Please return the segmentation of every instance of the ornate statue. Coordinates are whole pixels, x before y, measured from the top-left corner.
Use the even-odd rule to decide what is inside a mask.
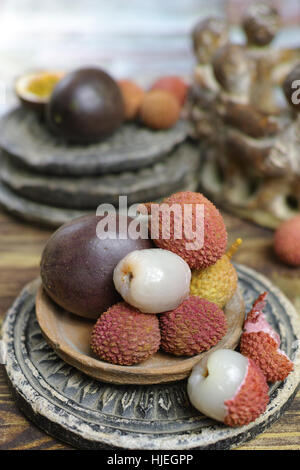
[[[274,8],[260,3],[251,5],[242,22],[246,40],[242,45],[230,43],[228,29],[225,20],[211,18],[198,24],[193,31],[194,51],[199,62],[195,70],[190,109],[191,118],[195,125],[195,134],[203,145],[204,161],[200,174],[200,180],[203,191],[219,204],[241,216],[252,220],[262,225],[274,228],[282,221],[300,212],[300,117],[297,112],[300,106],[292,103],[291,96],[296,91],[292,86],[298,79],[300,89],[300,49],[278,49],[270,45],[277,32],[280,24],[279,14]]]

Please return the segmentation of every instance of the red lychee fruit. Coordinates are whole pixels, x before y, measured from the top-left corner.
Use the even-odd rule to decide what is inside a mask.
[[[183,258],[189,265],[191,269],[202,269],[212,265],[225,254],[227,243],[227,233],[224,221],[222,216],[216,207],[206,197],[199,193],[187,191],[176,193],[164,199],[161,204],[149,203],[146,204],[148,212],[151,216],[150,224],[151,238],[158,247],[174,252]]]
[[[209,349],[218,343],[225,334],[227,329],[226,317],[223,311],[215,304],[204,299],[191,295],[188,299],[184,300],[182,304],[174,310],[164,313],[159,316],[160,329],[161,333],[161,347],[164,351],[177,356],[193,356]]]
[[[144,90],[141,87],[131,80],[126,79],[118,80],[118,84],[121,90],[122,95],[124,104],[124,111],[126,120],[134,120],[137,116],[142,102],[145,94]]]
[[[209,353],[208,358],[204,357],[193,369],[192,373],[188,381],[188,392],[189,398],[194,407],[204,414],[225,424],[233,427],[245,425],[255,420],[260,414],[264,412],[269,400],[267,382],[262,372],[252,360],[235,351],[227,349],[219,349]]]
[[[93,352],[101,359],[110,363],[129,366],[142,362],[154,354],[159,349],[160,341],[160,335],[158,318],[152,314],[144,314],[135,308],[124,302],[119,302],[110,308],[100,316],[92,330],[90,345]]]
[[[247,374],[236,395],[231,399],[224,402],[224,403],[227,408],[227,414],[224,420],[224,423],[230,426],[240,426],[245,425],[253,421],[264,412],[269,401],[268,388],[266,380],[261,370],[252,359],[248,358],[248,369]]]
[[[252,310],[250,311],[244,324],[244,328],[240,342],[240,352],[247,357],[251,358],[263,372],[268,382],[274,382],[284,380],[293,369],[293,363],[280,348],[280,337],[267,321],[263,312],[266,302],[266,292],[259,296],[257,300],[254,302]]]
[[[142,123],[148,127],[157,130],[169,129],[177,122],[180,116],[180,107],[176,98],[169,92],[162,90],[154,90],[146,93],[141,105],[139,115]]]
[[[279,259],[284,263],[293,266],[300,266],[300,215],[298,215],[282,223],[275,232],[274,237],[274,250]]]
[[[156,89],[163,90],[169,92],[175,96],[181,107],[184,103],[188,92],[189,87],[187,83],[181,77],[177,76],[165,76],[156,80],[151,87],[151,90],[158,90]]]

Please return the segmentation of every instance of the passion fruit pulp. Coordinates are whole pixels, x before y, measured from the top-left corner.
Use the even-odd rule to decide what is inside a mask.
[[[28,73],[23,75],[18,78],[15,84],[15,91],[18,97],[24,106],[38,112],[43,113],[45,109],[45,105],[49,100],[52,92],[55,86],[64,75],[64,72],[58,71],[37,71],[39,72]]]

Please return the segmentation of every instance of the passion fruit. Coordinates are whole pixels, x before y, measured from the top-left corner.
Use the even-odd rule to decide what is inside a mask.
[[[102,140],[102,139],[116,131],[122,123],[124,118],[124,106],[121,91],[115,80],[107,73],[104,70],[96,68],[84,68],[72,72],[66,75],[56,86],[46,107],[46,121],[53,132],[59,136],[73,142],[84,143]]]
[[[113,223],[108,225],[104,239],[98,238],[97,233],[97,226],[104,217],[93,215],[88,215],[76,219],[60,227],[49,239],[42,254],[41,263],[41,276],[44,288],[52,300],[66,310],[82,317],[96,319],[106,310],[121,299],[114,286],[113,277],[113,271],[119,261],[131,251],[155,247],[150,239],[130,239],[127,235],[127,226],[132,219],[122,215],[116,218],[116,224],[112,232]]]
[[[21,76],[16,80],[15,87],[15,91],[22,104],[26,107],[41,114],[44,112],[46,103],[49,101],[51,94],[55,86],[64,75],[64,72],[58,71],[38,71],[25,74]]]

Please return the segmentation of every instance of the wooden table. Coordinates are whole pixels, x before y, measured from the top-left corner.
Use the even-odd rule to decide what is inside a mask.
[[[28,224],[23,223],[0,211],[0,321],[2,321],[7,310],[24,285],[38,275],[40,255],[45,244],[51,233],[49,230],[33,227]],[[272,252],[272,232],[241,220],[224,213],[225,220],[229,233],[230,242],[238,237],[242,237],[244,241],[239,251],[235,256],[235,261],[249,266],[265,274],[277,284],[295,304],[300,314],[300,269],[287,268],[278,263]],[[18,409],[15,404],[9,388],[4,367],[0,366],[0,450],[25,449],[70,449],[72,448],[48,436],[28,421]],[[253,440],[240,447],[241,450],[300,450],[300,391],[291,406],[279,420],[264,433]]]

